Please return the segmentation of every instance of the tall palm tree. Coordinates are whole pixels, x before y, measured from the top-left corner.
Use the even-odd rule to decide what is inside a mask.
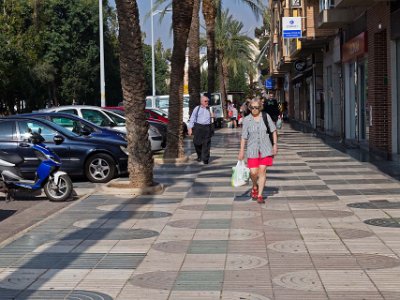
[[[226,89],[228,78],[228,69],[235,75],[237,74],[239,68],[243,68],[247,70],[251,69],[254,63],[253,58],[253,50],[252,46],[256,43],[244,33],[242,31],[243,27],[243,23],[233,19],[233,15],[229,15],[229,10],[225,10],[217,20],[216,27],[216,48],[219,77],[220,91],[222,96],[221,98],[224,109],[226,109],[226,105],[225,105],[227,97],[226,93]]]
[[[201,82],[200,59],[199,51],[200,47],[200,20],[199,16],[200,6],[201,0],[194,0],[192,19],[188,41],[189,55],[188,59],[189,63],[189,93],[190,97],[189,104],[189,115],[193,110],[200,102],[200,97],[201,89],[200,84]],[[172,0],[155,0],[154,10],[157,10],[161,8],[161,16],[160,20],[164,17],[166,12],[171,10],[172,6]]]
[[[215,80],[216,68],[215,61],[216,57],[215,40],[215,29],[217,18],[220,18],[222,10],[222,4],[223,0],[203,0],[203,15],[205,20],[207,37],[207,52],[208,74],[208,92],[215,92]],[[256,19],[263,10],[263,0],[236,0],[236,2],[241,2],[245,4],[251,8],[255,14]]]
[[[116,0],[116,4],[118,16],[119,28],[120,60],[120,65],[121,81],[123,92],[123,99],[126,115],[127,137],[128,141],[129,161],[128,165],[129,177],[131,185],[139,188],[153,185],[153,161],[150,144],[148,137],[148,130],[149,126],[146,120],[145,111],[145,85],[142,44],[142,38],[139,20],[139,13],[136,0]]]
[[[186,49],[192,18],[194,0],[173,0],[172,5],[173,44],[173,51],[171,61],[171,75],[169,107],[169,115],[174,117],[169,119],[168,128],[168,142],[164,154],[164,158],[178,158],[184,156],[183,139],[183,134],[181,129],[181,125],[183,121],[183,92],[184,70]]]
[[[207,58],[208,78],[207,83],[208,81],[208,94],[215,92],[215,76],[216,72],[215,61],[216,57],[215,48],[215,23],[217,15],[217,6],[220,6],[220,0],[203,0],[202,7],[203,15],[205,22],[206,26],[207,44]]]
[[[200,34],[199,30],[200,26],[199,14],[200,6],[200,0],[194,0],[194,4],[191,25],[188,42],[189,50],[189,93],[190,97],[189,104],[189,113],[191,114],[193,110],[200,102],[200,94],[201,90],[200,83],[200,78],[201,74],[200,67],[200,55],[199,51],[200,47]]]

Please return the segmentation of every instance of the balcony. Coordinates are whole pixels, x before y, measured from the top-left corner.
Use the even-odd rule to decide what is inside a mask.
[[[372,0],[336,0],[335,7],[338,8],[360,7],[367,7],[371,6],[375,4],[380,1]]]
[[[349,8],[343,9],[335,8],[333,9],[327,9],[320,12],[317,19],[317,24],[319,29],[334,29],[339,28],[346,24],[352,23],[356,19],[364,12],[364,8]]]

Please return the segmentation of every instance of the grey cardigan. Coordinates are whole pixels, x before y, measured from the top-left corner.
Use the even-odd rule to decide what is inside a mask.
[[[261,154],[261,157],[272,156],[273,154],[273,149],[269,137],[267,133],[267,128],[264,122],[261,113],[259,121],[258,123],[251,114],[244,118],[243,122],[242,137],[243,139],[247,140],[247,158],[258,158]],[[269,122],[270,131],[272,132],[276,131],[276,127],[270,116],[267,113],[268,124]]]

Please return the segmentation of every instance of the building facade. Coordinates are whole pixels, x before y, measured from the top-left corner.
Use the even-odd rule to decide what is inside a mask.
[[[363,148],[390,158],[397,158],[400,153],[400,94],[398,90],[400,86],[400,28],[400,1],[352,0],[275,0],[270,2],[272,20],[273,43],[271,54],[271,76],[282,77],[285,82],[282,93],[289,104],[289,118],[312,130],[317,130],[328,135],[340,137],[345,143]],[[285,16],[293,17],[302,16],[302,39],[284,38],[282,34],[281,19]]]

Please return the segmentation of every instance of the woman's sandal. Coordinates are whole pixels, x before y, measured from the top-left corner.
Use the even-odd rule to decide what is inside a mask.
[[[254,188],[254,186],[251,191],[251,196],[252,200],[257,200],[258,194],[258,185],[257,187]]]
[[[258,196],[257,199],[257,203],[261,204],[265,203],[265,201],[262,196]]]

